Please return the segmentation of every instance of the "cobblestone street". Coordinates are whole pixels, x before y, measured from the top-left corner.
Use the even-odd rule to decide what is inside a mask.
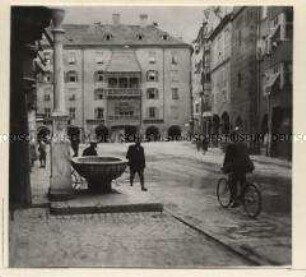
[[[26,212],[16,213],[15,222],[12,226],[16,233],[22,229],[22,234],[17,234],[18,240],[13,243],[17,244],[10,256],[16,261],[10,266],[19,267],[154,267],[191,267],[195,268],[206,266],[239,266],[248,265],[247,262],[224,248],[211,241],[206,237],[191,229],[164,213],[101,214],[66,216],[50,216],[45,210],[37,209],[31,209]]]
[[[211,149],[204,155],[195,151],[195,146],[189,142],[158,142],[143,144],[146,155],[147,165],[145,176],[149,196],[162,202],[165,207],[164,213],[134,213],[54,216],[50,215],[47,208],[37,208],[15,211],[14,219],[10,224],[10,267],[155,267],[166,268],[234,267],[256,265],[289,265],[291,261],[291,165],[285,161],[254,156],[256,171],[253,178],[260,184],[263,200],[263,212],[257,220],[251,220],[244,215],[242,209],[231,209],[223,210],[219,205],[215,195],[217,179],[221,176],[218,165],[222,163],[223,154],[219,150]],[[47,202],[45,195],[48,189],[48,175],[49,165],[46,170],[35,167],[32,174],[33,201],[36,207],[44,207]],[[112,155],[124,157],[128,144],[99,144],[98,149],[99,155],[105,156]],[[128,171],[118,179],[118,186],[128,186]],[[136,182],[132,190],[139,191],[141,186]]]

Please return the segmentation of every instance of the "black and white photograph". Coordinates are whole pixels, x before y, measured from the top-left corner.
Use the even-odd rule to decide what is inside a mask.
[[[81,5],[44,5],[10,6],[9,153],[8,268],[117,268],[166,269],[291,268],[292,263],[293,76],[293,47],[295,10],[293,6],[203,6]]]

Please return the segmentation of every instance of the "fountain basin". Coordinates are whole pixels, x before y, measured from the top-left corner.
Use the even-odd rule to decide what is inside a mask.
[[[112,193],[111,181],[121,176],[125,170],[127,165],[128,160],[117,157],[108,157],[88,156],[85,157],[77,157],[72,159],[71,163],[73,167],[78,173],[78,174],[86,179],[88,183],[88,191],[96,193]]]

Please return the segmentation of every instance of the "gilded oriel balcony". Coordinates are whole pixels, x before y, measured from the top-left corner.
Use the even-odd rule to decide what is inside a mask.
[[[106,93],[106,97],[109,99],[114,98],[140,98],[141,96],[141,89],[129,88],[107,88],[109,89],[105,89]]]

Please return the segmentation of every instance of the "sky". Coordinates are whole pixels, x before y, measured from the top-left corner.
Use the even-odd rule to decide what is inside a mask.
[[[159,24],[159,28],[167,32],[171,35],[182,38],[185,42],[190,43],[195,39],[203,19],[203,12],[204,7],[197,7],[193,6],[183,7],[171,7],[163,6],[165,7],[157,6],[153,7],[143,6],[107,6],[101,7],[98,6],[94,7],[90,6],[86,7],[64,7],[66,12],[64,24],[92,24],[99,21],[102,24],[112,23],[112,13],[119,13],[121,16],[121,24],[139,24],[139,14],[147,14],[149,23],[157,22]]]

